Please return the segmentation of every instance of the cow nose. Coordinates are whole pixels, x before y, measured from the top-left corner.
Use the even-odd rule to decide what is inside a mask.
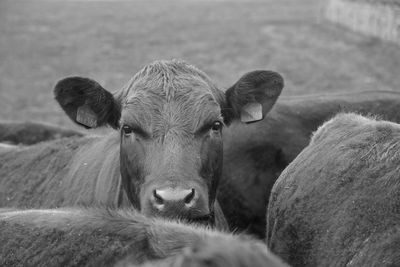
[[[178,206],[182,208],[189,208],[193,207],[196,201],[196,193],[194,188],[190,189],[181,189],[167,188],[165,189],[159,189],[153,190],[153,197],[152,201],[155,208],[161,210],[167,206]]]
[[[193,185],[188,186],[173,186],[153,187],[149,188],[142,193],[143,198],[141,207],[141,211],[146,215],[174,219],[194,221],[201,223],[205,222],[207,223],[212,222],[213,218],[209,205],[208,196],[207,191],[199,186]]]

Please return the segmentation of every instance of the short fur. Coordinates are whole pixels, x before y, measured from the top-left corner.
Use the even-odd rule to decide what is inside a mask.
[[[218,199],[229,222],[232,229],[241,231],[245,230],[249,233],[255,234],[261,238],[265,238],[265,211],[272,186],[284,168],[308,145],[311,135],[322,123],[341,111],[353,111],[363,114],[374,114],[381,118],[400,123],[400,114],[398,110],[400,103],[400,96],[399,92],[381,91],[379,92],[363,92],[287,97],[282,97],[264,120],[258,123],[245,125],[238,123],[234,123],[223,131],[224,152],[223,175],[220,182]],[[22,163],[28,158],[36,157],[36,152],[29,156],[27,155],[19,160],[21,153],[15,154],[10,154],[7,160],[9,168],[2,171],[1,175],[11,175],[12,179],[0,180],[0,205],[18,205],[18,200],[25,196],[26,200],[21,204],[33,207],[33,202],[29,200],[31,192],[28,188],[32,180],[36,179],[36,172],[40,169],[39,175],[46,176],[40,172],[47,169],[36,160],[30,163]],[[98,160],[97,169],[108,169],[98,164],[104,161],[104,153],[109,147],[95,149],[91,155],[96,155]],[[26,192],[13,202],[9,196],[14,190],[1,191],[7,187],[6,183],[11,183],[13,180],[15,184],[15,194]],[[79,197],[80,190],[74,189],[75,194],[67,190],[73,200],[81,203],[86,201],[84,197]],[[56,190],[47,190],[35,196],[39,198],[47,194],[62,195]],[[9,202],[1,201],[1,196],[9,197]],[[17,185],[20,176],[27,176]],[[84,191],[86,196],[99,196],[99,194],[88,194]],[[67,194],[62,201],[70,201]],[[25,164],[33,167],[20,167]],[[98,183],[97,190],[103,187]],[[86,162],[82,157],[81,164]],[[76,185],[81,186],[77,179]],[[86,152],[85,157],[90,156]],[[42,161],[48,161],[44,157]],[[54,173],[58,173],[55,168]],[[61,186],[59,190],[64,190]],[[48,155],[52,158],[53,154]],[[64,153],[60,151],[56,153]]]
[[[149,261],[141,265],[134,265],[129,262],[129,258],[118,263],[117,263],[116,267],[132,267],[136,266],[145,267],[189,267],[187,266],[196,267],[228,267],[244,267],[261,266],[265,267],[274,266],[288,266],[279,259],[274,257],[265,249],[265,245],[260,243],[240,242],[230,242],[228,244],[226,239],[206,239],[208,240],[198,242],[184,249],[182,253],[163,260]]]
[[[283,172],[273,187],[267,214],[267,242],[272,251],[294,266],[400,266],[400,178],[400,124],[367,118],[354,114],[340,114],[320,127],[313,137],[311,142]]]
[[[7,143],[17,145],[30,145],[45,141],[47,141],[67,137],[71,137],[75,136],[77,137],[85,135],[80,132],[56,126],[35,122],[30,122],[0,122],[0,143]]]
[[[104,137],[94,137],[96,136],[66,138],[15,149],[4,153],[0,153],[0,206],[31,208],[50,208],[75,205],[92,205],[101,204],[114,207],[128,205],[128,201],[124,200],[120,180],[118,156],[119,152],[118,139],[118,133]]]
[[[261,238],[265,238],[265,212],[268,202],[272,186],[283,170],[309,143],[312,133],[325,121],[330,119],[336,114],[343,111],[360,113],[366,115],[370,114],[389,121],[400,123],[400,92],[382,91],[376,92],[366,91],[359,92],[301,96],[281,97],[264,119],[258,123],[245,125],[237,123],[233,124],[223,132],[224,144],[224,159],[223,174],[220,184],[219,201],[230,224],[240,230],[246,230],[250,233],[255,234]]]
[[[244,76],[229,91],[234,93],[228,97],[212,83],[206,75],[195,67],[180,61],[155,61],[137,73],[126,86],[113,95],[91,79],[79,77],[67,77],[56,84],[54,91],[55,97],[61,107],[74,122],[81,124],[88,120],[82,119],[78,109],[83,106],[96,126],[109,125],[115,128],[120,127],[119,132],[100,137],[86,137],[67,140],[60,140],[0,154],[0,205],[5,206],[34,207],[55,207],[82,204],[87,205],[100,204],[117,207],[131,205],[144,214],[200,220],[206,219],[212,224],[216,221],[221,223],[225,221],[216,199],[216,193],[222,170],[223,147],[220,127],[213,129],[215,121],[223,125],[223,120],[230,121],[237,120],[240,111],[234,110],[226,114],[223,110],[239,108],[255,99],[263,104],[269,110],[279,96],[283,86],[283,79],[279,74],[269,71],[255,71]],[[176,205],[165,205],[165,210],[157,209],[154,204],[154,191],[166,188],[195,189],[197,202],[185,210],[186,204],[180,202]],[[123,130],[127,127],[132,130],[127,133]],[[236,102],[242,105],[232,105]]]
[[[118,266],[140,264],[148,260],[154,260],[175,257],[179,258],[182,266],[206,266],[210,263],[216,263],[212,266],[226,266],[221,264],[238,259],[240,263],[246,263],[238,266],[287,266],[269,252],[266,246],[258,241],[252,240],[244,236],[235,236],[214,231],[198,226],[189,226],[179,223],[156,219],[148,219],[134,210],[108,210],[92,208],[65,208],[49,210],[0,210],[0,252],[0,266],[109,266],[121,261]]]

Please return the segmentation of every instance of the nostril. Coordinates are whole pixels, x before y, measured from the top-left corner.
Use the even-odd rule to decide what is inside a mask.
[[[193,199],[195,195],[195,189],[191,189],[191,192],[184,198],[185,204],[189,204]]]
[[[153,194],[156,204],[162,205],[163,203],[164,205],[164,201],[162,197],[158,194],[157,195],[157,190],[153,190]]]

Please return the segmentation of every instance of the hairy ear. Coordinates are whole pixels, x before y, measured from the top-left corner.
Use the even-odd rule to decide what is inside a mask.
[[[62,108],[70,118],[74,122],[87,128],[93,128],[107,124],[114,128],[118,128],[121,113],[119,103],[114,99],[113,95],[96,82],[88,78],[76,77],[68,77],[59,81],[54,88],[54,92],[55,98]]]
[[[225,123],[228,124],[237,119],[241,119],[242,122],[248,123],[258,121],[263,119],[273,106],[278,98],[284,86],[284,82],[282,77],[278,72],[270,71],[256,70],[248,73],[244,75],[231,87],[225,92],[227,105],[223,110],[223,114],[225,119]]]

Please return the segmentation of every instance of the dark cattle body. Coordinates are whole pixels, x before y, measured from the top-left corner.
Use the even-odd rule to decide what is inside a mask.
[[[24,145],[28,145],[35,144],[40,142],[63,138],[66,137],[81,136],[85,135],[82,133],[77,131],[66,129],[56,126],[35,122],[0,122],[0,143],[7,143],[16,145],[20,144]]]
[[[220,182],[218,199],[232,228],[240,230],[247,229],[249,233],[255,233],[261,238],[265,236],[265,209],[268,202],[269,194],[273,184],[282,171],[308,143],[312,132],[316,130],[319,125],[340,111],[354,111],[364,114],[375,114],[384,119],[400,122],[400,115],[397,111],[400,101],[400,94],[396,92],[385,92],[363,92],[281,98],[262,122],[246,125],[235,123],[223,131],[224,149],[223,175]],[[50,176],[56,178],[51,181],[55,184],[42,188],[36,196],[29,192],[18,199],[24,198],[21,206],[33,206],[28,203],[40,203],[35,206],[50,206],[42,196],[47,194],[52,202],[51,206],[72,205],[76,203],[90,203],[96,199],[103,203],[116,203],[124,197],[118,180],[104,181],[97,182],[93,180],[90,187],[86,186],[90,183],[86,180],[66,181],[65,189],[57,185],[66,170],[62,170],[56,165],[49,169],[46,163],[39,163],[31,162],[34,173],[42,170],[54,172]],[[69,147],[76,141],[69,141],[63,140],[47,146],[49,151],[43,152],[54,160],[57,156],[51,153],[60,154],[62,158],[71,157],[70,151],[59,151],[59,145]],[[107,140],[97,145],[99,150],[97,169],[101,171],[106,151],[110,152],[110,145]],[[4,173],[9,173],[11,169],[30,169],[16,165],[10,164],[10,169],[0,170]],[[30,179],[21,183],[32,186],[32,190],[38,190],[34,185],[37,181]],[[4,198],[3,203],[7,204],[5,197],[11,198],[12,190],[8,190],[8,195],[3,194]],[[43,145],[36,147],[37,152],[46,150]],[[94,196],[91,191],[95,192],[97,188],[103,189]],[[63,192],[57,190],[57,188],[66,192],[66,196],[61,198],[56,196],[64,196]],[[25,152],[16,152],[15,159]],[[28,154],[26,161],[36,156]],[[87,163],[83,152],[82,164]],[[13,159],[15,155],[11,154],[8,158]],[[19,185],[15,183],[16,193]],[[86,147],[82,147],[82,151],[87,151]],[[109,182],[103,186],[99,186],[104,182]],[[91,140],[95,137],[85,137]],[[49,191],[45,188],[55,188]],[[75,145],[75,150],[80,147]]]
[[[400,125],[392,122],[378,121],[353,114],[340,114],[319,128],[310,143],[284,171],[276,182],[272,190],[267,215],[267,243],[273,252],[294,266],[400,266]]]
[[[0,205],[24,207],[55,207],[81,204],[85,205],[100,204],[113,207],[131,205],[146,215],[168,217],[175,217],[201,222],[213,223],[214,218],[223,225],[224,218],[216,200],[216,193],[222,170],[223,147],[222,143],[222,128],[240,120],[248,122],[262,120],[278,98],[283,87],[283,78],[273,71],[254,71],[246,74],[224,93],[215,86],[205,74],[193,66],[177,61],[157,61],[145,67],[134,76],[123,89],[111,94],[94,81],[86,78],[72,77],[59,81],[54,90],[56,99],[69,117],[75,122],[88,128],[107,125],[120,130],[106,136],[89,136],[63,139],[22,148],[0,154]]]
[[[236,236],[214,231],[198,226],[191,226],[159,219],[148,219],[134,210],[110,210],[91,208],[84,209],[78,208],[66,208],[62,209],[36,210],[24,210],[0,209],[0,266],[111,266],[117,263],[117,266],[126,266],[143,263],[148,260],[167,259],[153,263],[158,266],[239,266],[255,267],[260,266],[286,266],[283,262],[269,252],[265,244],[245,236]]]
[[[241,125],[237,124],[232,125],[223,132],[224,140],[224,164],[218,199],[230,224],[240,230],[247,229],[249,233],[254,233],[263,238],[265,234],[265,212],[272,186],[283,170],[308,144],[312,134],[323,122],[331,118],[340,111],[347,111],[356,112],[362,114],[372,114],[386,120],[400,123],[400,92],[381,91],[379,92],[358,92],[323,95],[295,96],[291,97],[281,97],[263,121],[256,124]]]

